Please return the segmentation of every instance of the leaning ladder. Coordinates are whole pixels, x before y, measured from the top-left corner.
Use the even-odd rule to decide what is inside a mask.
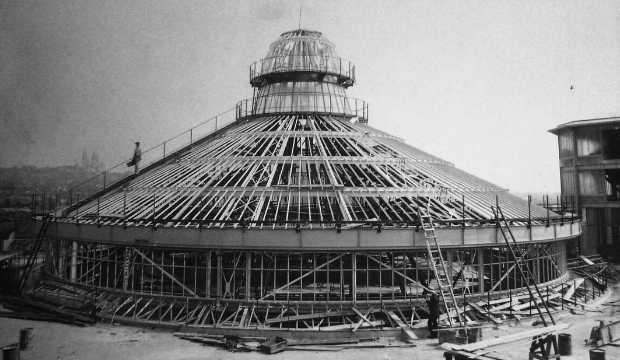
[[[37,260],[40,249],[44,240],[50,223],[53,217],[49,216],[45,216],[34,245],[30,254],[23,272],[20,278],[17,291],[17,295],[20,296],[23,292],[26,286],[27,281],[34,266]]]
[[[458,321],[461,326],[465,326],[464,321],[454,295],[453,288],[452,279],[448,278],[448,272],[446,264],[441,253],[441,249],[438,243],[433,223],[433,219],[428,208],[425,215],[419,211],[419,215],[424,232],[428,255],[429,265],[438,283],[442,301],[445,308],[450,327],[455,327],[450,313],[452,309],[456,312]],[[442,267],[440,272],[437,268],[437,262]]]
[[[542,311],[538,305],[538,299],[540,299],[544,306],[545,310],[554,326],[555,322],[551,313],[540,291],[535,278],[528,265],[524,255],[521,249],[518,245],[511,231],[500,207],[498,205],[496,210],[492,205],[492,209],[497,222],[498,227],[507,245],[516,267],[523,281],[526,285],[531,300],[540,316],[544,326],[548,326],[547,322],[543,315]],[[538,298],[536,299],[532,290],[532,284]]]

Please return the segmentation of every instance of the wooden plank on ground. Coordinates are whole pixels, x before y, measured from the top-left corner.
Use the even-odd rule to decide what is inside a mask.
[[[576,288],[580,286],[583,283],[584,279],[582,278],[576,278],[571,284],[569,288],[565,294],[564,293],[563,299],[567,300],[571,299],[570,298],[573,294]]]
[[[496,345],[502,344],[527,338],[531,338],[542,335],[562,330],[568,328],[571,324],[559,324],[539,329],[535,329],[518,333],[505,336],[497,338],[490,339],[475,343],[460,346],[452,344],[452,348],[456,350],[462,350],[472,352],[484,348]]]
[[[484,311],[481,307],[474,303],[467,302],[467,304],[480,314],[483,318],[487,319],[497,324],[502,324],[502,321],[494,318],[494,317],[488,314]]]
[[[392,311],[387,311],[388,314],[411,340],[417,340],[418,338],[413,332],[412,330],[408,328],[406,324]]]

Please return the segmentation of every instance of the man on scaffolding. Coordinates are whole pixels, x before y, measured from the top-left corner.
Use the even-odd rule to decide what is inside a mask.
[[[136,176],[139,172],[139,164],[142,158],[142,152],[140,148],[140,142],[136,142],[135,144],[136,146],[133,157],[131,161],[127,163],[127,166],[134,166],[135,168],[135,174]]]

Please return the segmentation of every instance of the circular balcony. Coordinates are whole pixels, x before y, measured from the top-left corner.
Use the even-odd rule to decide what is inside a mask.
[[[250,65],[250,84],[255,87],[260,87],[264,79],[273,78],[285,73],[298,72],[319,74],[319,80],[323,80],[324,77],[328,75],[335,76],[338,83],[346,87],[352,86],[355,82],[355,65],[346,60],[329,56],[307,55],[294,55],[292,56],[281,56],[266,58],[256,62]]]
[[[341,96],[332,95],[328,97],[319,96],[313,93],[301,93],[294,96],[287,96],[279,94],[272,94],[264,96],[258,96],[252,99],[241,100],[236,106],[236,119],[238,120],[246,117],[283,114],[318,114],[351,117],[349,118],[357,117],[359,122],[366,124],[368,121],[368,103],[362,100]]]

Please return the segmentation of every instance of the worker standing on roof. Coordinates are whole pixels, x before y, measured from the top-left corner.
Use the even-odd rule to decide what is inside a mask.
[[[142,158],[142,152],[140,146],[140,142],[137,142],[135,143],[136,147],[134,151],[133,161],[135,168],[135,174],[137,175],[139,172],[139,164]]]
[[[439,313],[439,301],[436,291],[431,290],[426,293],[426,302],[429,308],[428,327],[430,334],[429,338],[437,338],[437,333]]]

